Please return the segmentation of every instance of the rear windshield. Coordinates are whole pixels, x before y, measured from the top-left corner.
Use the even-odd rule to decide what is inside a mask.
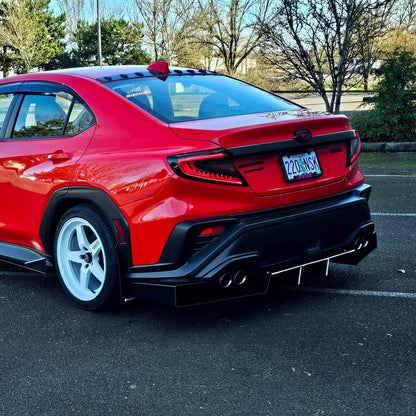
[[[296,110],[300,107],[274,95],[238,80],[219,75],[180,75],[176,76],[152,77],[109,82],[107,86],[158,118],[165,122],[170,123],[238,115],[276,111]]]

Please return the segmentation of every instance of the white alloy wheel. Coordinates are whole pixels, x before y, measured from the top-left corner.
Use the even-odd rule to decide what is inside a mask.
[[[80,306],[86,309],[98,309],[112,304],[119,294],[118,265],[114,239],[108,226],[93,210],[86,206],[79,206],[71,209],[65,214],[58,225],[55,241],[55,259],[59,278],[67,294]]]
[[[84,301],[89,301],[95,298],[100,292],[104,284],[106,273],[106,257],[101,240],[93,226],[85,220],[81,218],[72,218],[65,223],[59,234],[57,242],[57,261],[61,272],[62,278],[68,290],[78,299]]]

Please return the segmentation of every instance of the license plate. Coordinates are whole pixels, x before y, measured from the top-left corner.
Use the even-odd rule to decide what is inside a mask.
[[[317,154],[313,150],[306,153],[298,154],[294,155],[282,156],[280,159],[283,171],[286,181],[290,182],[302,180],[310,178],[318,177],[322,175],[322,171]]]

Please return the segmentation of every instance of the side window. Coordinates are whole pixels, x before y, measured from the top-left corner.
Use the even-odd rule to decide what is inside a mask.
[[[82,102],[75,100],[70,115],[66,130],[65,131],[65,135],[75,135],[85,130],[93,124],[94,119],[91,113],[84,103],[80,103]]]
[[[2,127],[4,122],[9,108],[14,96],[13,94],[0,94],[0,131]]]
[[[67,92],[64,91],[51,94],[39,93],[30,93],[24,96],[19,111],[12,134],[12,138],[25,138],[48,137],[75,135],[90,127],[94,122],[94,118],[88,107],[71,94]]]
[[[12,138],[25,138],[34,137],[57,136],[62,135],[68,110],[71,102],[71,99],[68,106],[68,100],[55,94],[41,95],[31,94],[24,97],[12,134]]]

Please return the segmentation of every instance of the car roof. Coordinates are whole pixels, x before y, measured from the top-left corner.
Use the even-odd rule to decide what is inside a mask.
[[[54,71],[54,72],[79,75],[92,78],[104,82],[112,81],[122,79],[150,76],[165,76],[177,74],[217,74],[217,71],[209,71],[202,69],[180,68],[179,67],[169,68],[166,62],[159,61],[148,66],[142,65],[133,65],[94,67],[90,67],[66,69]]]
[[[109,76],[119,75],[125,73],[143,72],[147,71],[147,66],[143,65],[115,65],[113,66],[106,66],[100,67],[96,66],[92,67],[82,67],[62,69],[53,71],[50,71],[50,73],[54,73],[71,74],[97,79],[104,77]]]
[[[54,74],[63,75],[70,75],[81,77],[88,78],[102,82],[106,82],[124,79],[151,76],[165,76],[179,74],[194,74],[198,73],[205,74],[217,74],[217,72],[200,69],[180,68],[179,67],[169,68],[167,64],[163,62],[166,66],[160,66],[161,61],[148,66],[146,65],[120,65],[97,67],[99,66],[89,67],[82,67],[62,69],[49,71],[32,73],[13,76],[8,78],[9,82],[24,81],[28,81],[39,77],[39,75],[43,78],[49,76],[54,79]]]

